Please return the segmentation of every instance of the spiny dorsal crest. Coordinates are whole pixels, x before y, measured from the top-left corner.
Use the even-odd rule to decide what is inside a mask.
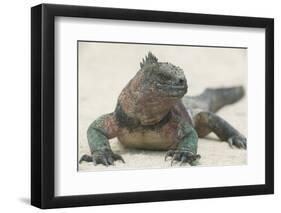
[[[143,57],[141,64],[140,62],[140,67],[142,68],[147,64],[159,63],[158,62],[158,60],[156,56],[154,56],[149,50],[147,57],[146,55],[144,59]]]

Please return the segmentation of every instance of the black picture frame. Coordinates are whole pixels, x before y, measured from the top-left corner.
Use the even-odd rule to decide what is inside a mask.
[[[122,9],[105,8],[99,7],[75,6],[47,4],[42,4],[31,8],[31,125],[31,204],[43,209],[50,208],[71,207],[97,205],[129,203],[163,201],[188,199],[209,198],[269,194],[274,193],[274,20],[270,18],[232,16],[186,13],[142,10]],[[265,184],[257,185],[232,186],[208,188],[153,191],[122,193],[63,196],[56,197],[54,194],[55,186],[54,156],[55,150],[55,92],[54,77],[55,67],[54,25],[55,17],[59,16],[68,17],[92,18],[154,22],[191,24],[246,27],[255,28],[264,28],[266,33],[265,63],[265,70],[266,76],[265,80],[266,100],[265,113],[266,117],[265,140]]]

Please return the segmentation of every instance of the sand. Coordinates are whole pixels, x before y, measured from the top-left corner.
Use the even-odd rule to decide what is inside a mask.
[[[183,68],[185,72],[189,86],[189,95],[196,95],[203,91],[205,87],[225,87],[229,86],[242,85],[247,89],[247,50],[243,49],[195,47],[182,47],[146,45],[133,45],[96,43],[82,42],[79,47],[79,153],[79,159],[82,155],[90,152],[87,142],[86,131],[90,123],[99,116],[113,111],[119,94],[122,89],[126,84],[134,75],[138,69],[140,59],[150,50],[159,58],[159,61],[168,61]],[[165,152],[155,151],[132,150],[124,148],[116,139],[111,139],[110,143],[113,151],[121,155],[125,159],[125,164],[119,161],[113,166],[106,167],[102,165],[93,166],[93,164],[85,162],[79,165],[79,171],[94,171],[113,170],[134,169],[167,168],[171,167],[170,161],[164,161]],[[242,149],[232,148],[225,142],[222,142],[212,133],[205,138],[200,138],[198,145],[198,152],[201,156],[198,166],[224,166],[243,165],[247,163],[247,151]],[[247,137],[247,94],[242,100],[232,105],[224,107],[217,114],[229,122]],[[184,167],[190,167],[187,163]],[[175,167],[180,165],[176,164]]]

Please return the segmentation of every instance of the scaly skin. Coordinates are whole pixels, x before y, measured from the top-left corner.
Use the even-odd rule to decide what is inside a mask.
[[[180,162],[180,165],[187,163],[191,165],[196,165],[200,157],[197,153],[198,136],[205,136],[212,131],[217,134],[220,139],[240,148],[246,148],[246,138],[225,121],[213,113],[228,103],[230,104],[238,100],[243,96],[244,92],[243,88],[233,88],[212,90],[208,89],[198,97],[183,97],[187,91],[187,83],[182,69],[169,63],[158,62],[157,58],[149,52],[147,57],[141,62],[141,68],[134,77],[122,91],[118,99],[118,103],[114,112],[100,117],[93,122],[88,129],[87,133],[88,141],[91,152],[91,156],[87,155],[82,156],[80,162],[85,161],[93,161],[94,165],[100,164],[107,165],[114,165],[114,162],[118,160],[124,161],[122,157],[112,151],[108,140],[117,137],[120,142],[125,146],[131,148],[151,150],[168,150],[164,160],[171,156],[171,165],[175,162]]]

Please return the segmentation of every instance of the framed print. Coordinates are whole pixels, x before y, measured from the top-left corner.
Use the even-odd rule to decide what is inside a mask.
[[[31,187],[31,204],[41,208],[51,208],[190,199],[249,195],[272,194],[274,189],[274,20],[269,18],[244,17],[157,11],[118,9],[95,7],[42,4],[31,8],[31,83],[32,94]]]

